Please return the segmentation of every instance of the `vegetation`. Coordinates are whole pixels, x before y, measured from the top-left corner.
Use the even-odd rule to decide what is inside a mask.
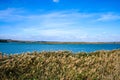
[[[120,80],[120,48],[119,50],[105,51],[98,51],[90,53],[81,52],[76,54],[71,53],[73,52],[68,51],[64,51],[46,52],[38,52],[28,53],[13,55],[0,59],[0,80]]]

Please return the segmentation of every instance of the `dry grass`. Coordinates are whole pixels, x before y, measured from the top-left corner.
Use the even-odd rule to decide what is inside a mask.
[[[0,80],[120,80],[120,50],[113,50],[111,51],[99,51],[91,53],[87,53],[81,52],[82,53],[73,54],[72,52],[66,51],[47,52],[40,52],[26,53],[17,55],[13,55],[6,58],[4,58],[1,60],[0,61]]]

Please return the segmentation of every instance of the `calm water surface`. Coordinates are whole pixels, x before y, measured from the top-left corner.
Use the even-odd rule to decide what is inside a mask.
[[[92,52],[98,50],[107,50],[120,49],[120,44],[44,44],[30,43],[0,43],[0,52],[8,54],[12,54],[19,53],[27,52],[40,51],[49,51],[64,50],[69,50],[73,52],[81,52],[79,51]]]

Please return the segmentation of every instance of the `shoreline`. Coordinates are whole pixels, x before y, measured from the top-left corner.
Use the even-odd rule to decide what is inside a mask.
[[[44,51],[46,50],[40,51],[30,51],[32,52],[29,51],[17,53],[13,53],[9,54],[1,52],[0,53],[0,59],[5,57],[5,58],[11,55],[19,55],[28,53],[32,53],[37,52],[37,53],[48,52],[48,53],[51,52],[55,52],[64,51],[71,52],[73,54],[84,53],[88,54],[101,51],[109,51],[120,50],[120,48],[118,49],[107,50],[101,49],[103,50],[98,50],[89,52],[83,51],[74,52],[70,50],[56,50],[50,51],[52,50],[48,51]]]
[[[71,40],[71,42],[57,41],[29,41],[19,40],[5,39],[0,39],[0,43],[8,43],[12,42],[23,43],[32,43],[45,44],[120,44],[120,41],[116,42],[72,42]]]

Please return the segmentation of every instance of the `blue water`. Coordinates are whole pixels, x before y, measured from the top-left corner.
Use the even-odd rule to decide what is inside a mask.
[[[8,54],[13,54],[26,52],[41,51],[49,51],[64,50],[69,50],[73,52],[81,52],[79,51],[92,52],[98,50],[107,50],[120,49],[120,44],[44,44],[30,43],[0,43],[0,52]]]

